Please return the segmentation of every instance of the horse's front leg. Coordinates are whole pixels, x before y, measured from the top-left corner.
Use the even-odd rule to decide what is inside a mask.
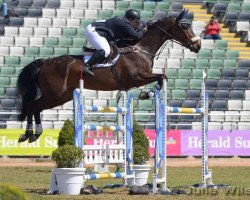
[[[154,96],[154,91],[155,89],[160,90],[162,87],[163,83],[163,79],[164,79],[167,77],[163,74],[159,74],[148,73],[144,73],[140,74],[141,81],[145,84],[142,85],[146,85],[156,81],[159,82],[153,87],[155,88],[153,88],[148,92],[143,91],[139,96],[139,99],[143,99],[141,100],[147,99]]]
[[[138,81],[140,85],[146,85],[151,83],[157,81],[160,87],[162,87],[163,82],[163,78],[164,79],[167,77],[163,74],[157,74],[145,72],[144,73],[140,73],[137,78],[137,82]]]

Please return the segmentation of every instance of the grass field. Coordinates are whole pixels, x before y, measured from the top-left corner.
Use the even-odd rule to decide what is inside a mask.
[[[168,199],[206,199],[250,199],[250,167],[213,167],[213,181],[217,184],[222,183],[229,184],[232,188],[237,187],[234,195],[231,189],[227,195],[226,191],[221,189],[217,191],[215,195],[207,194],[201,194],[196,190],[194,194],[176,195],[170,195],[166,196],[160,195],[138,196],[132,196],[128,195],[128,188],[110,189],[105,189],[103,194],[95,195],[73,196],[51,195],[47,195],[46,193],[49,187],[51,167],[0,167],[0,182],[10,183],[16,186],[27,192],[31,199],[38,200],[46,199],[53,200],[58,199],[62,200],[71,199],[73,200],[78,199],[87,199],[110,200],[117,199],[115,200],[125,199],[127,200],[140,198],[149,200]],[[192,184],[201,182],[201,167],[168,167],[168,186],[184,188],[189,191],[186,186],[191,186]],[[95,185],[99,187],[103,187],[107,184],[116,183],[122,183],[122,180],[107,179],[105,180],[86,181],[85,185]],[[246,189],[249,195],[243,194],[242,189]],[[149,182],[153,181],[149,178]]]

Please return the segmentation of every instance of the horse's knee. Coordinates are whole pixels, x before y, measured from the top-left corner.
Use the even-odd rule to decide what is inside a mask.
[[[165,75],[164,73],[164,78],[162,79],[166,79],[167,83],[168,81],[167,75]]]
[[[161,74],[161,80],[163,81],[165,78],[167,81],[167,77],[166,74]]]
[[[161,74],[160,78],[158,82],[158,83],[160,86],[161,88],[163,84],[163,80],[167,79],[165,80],[168,81],[167,76],[165,74]]]

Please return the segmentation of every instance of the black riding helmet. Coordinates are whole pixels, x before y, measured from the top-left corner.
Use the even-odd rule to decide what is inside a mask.
[[[137,19],[135,20],[140,20],[140,15],[138,11],[134,9],[130,9],[126,11],[125,16],[127,19],[132,20]]]

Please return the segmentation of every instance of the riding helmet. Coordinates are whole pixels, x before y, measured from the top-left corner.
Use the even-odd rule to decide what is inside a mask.
[[[134,9],[130,9],[126,11],[125,16],[127,19],[132,20],[130,19],[135,20],[133,19],[139,20],[140,19],[140,15],[138,11]]]

